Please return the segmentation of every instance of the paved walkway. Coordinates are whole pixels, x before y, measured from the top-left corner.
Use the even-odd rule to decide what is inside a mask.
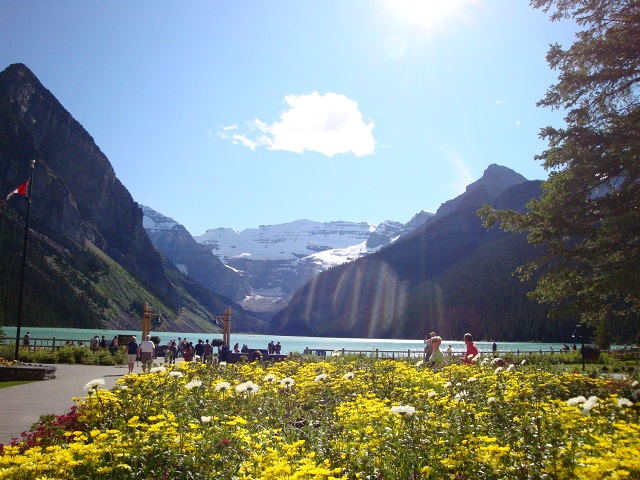
[[[105,366],[73,365],[57,364],[56,378],[5,388],[0,388],[0,443],[8,444],[14,438],[22,439],[22,432],[29,430],[32,425],[39,420],[41,415],[52,414],[57,415],[67,413],[74,404],[71,398],[87,396],[84,388],[85,384],[94,379],[101,378],[105,380],[105,386],[100,388],[111,389],[115,384],[116,380],[127,373],[128,369],[127,365]],[[141,367],[135,367],[134,372],[141,373]]]

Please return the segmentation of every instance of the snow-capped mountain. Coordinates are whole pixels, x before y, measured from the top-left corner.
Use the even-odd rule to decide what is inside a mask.
[[[386,221],[376,225],[366,222],[337,221],[333,222],[317,222],[305,219],[283,224],[262,226],[237,232],[229,228],[214,228],[195,238],[178,222],[146,206],[141,206],[144,214],[143,224],[156,249],[162,252],[184,273],[215,291],[222,293],[237,301],[247,309],[258,312],[272,312],[284,307],[291,296],[317,273],[331,267],[355,260],[378,250],[416,229],[434,215],[428,212],[421,212],[405,225],[394,221]]]
[[[291,296],[317,273],[327,268],[351,261],[376,251],[417,228],[433,215],[427,212],[421,212],[405,225],[390,220],[377,225],[366,222],[355,223],[346,221],[318,222],[305,219],[283,224],[263,226],[247,229],[240,232],[227,228],[214,228],[194,238],[198,242],[209,247],[212,254],[218,257],[227,266],[246,276],[253,294],[242,303],[245,308],[256,311],[274,310],[282,307]]]
[[[509,169],[498,165],[490,165],[479,180],[469,185],[463,194],[442,204],[435,215],[426,211],[421,211],[405,224],[394,221],[386,221],[376,225],[366,222],[339,221],[326,223],[304,220],[275,225],[266,225],[237,232],[229,228],[214,228],[194,238],[177,222],[144,206],[144,226],[155,247],[164,254],[182,271],[214,291],[223,293],[253,312],[272,312],[285,306],[292,295],[319,272],[361,258],[392,244],[398,240],[439,221],[467,204],[474,208],[490,201],[511,186],[526,182],[525,178]]]
[[[215,256],[211,254],[209,248],[196,242],[184,226],[172,219],[143,205],[139,205],[143,213],[143,225],[155,249],[162,253],[184,274],[192,278],[215,293],[219,293],[239,303],[251,293],[244,277],[226,266]]]

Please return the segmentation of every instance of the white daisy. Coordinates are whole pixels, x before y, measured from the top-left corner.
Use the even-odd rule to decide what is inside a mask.
[[[202,386],[202,381],[198,379],[194,379],[186,384],[185,387],[186,389],[190,390],[196,387],[198,387]]]
[[[105,384],[105,380],[103,379],[94,379],[87,383],[84,387],[85,391],[90,394],[96,392],[100,386],[104,386]]]
[[[221,381],[216,384],[214,388],[215,388],[215,391],[219,392],[223,392],[227,390],[231,387],[231,384],[230,383],[225,381]]]
[[[392,413],[408,417],[414,415],[416,411],[414,407],[406,405],[401,405],[397,406],[394,406],[389,409]]]
[[[619,408],[626,407],[632,407],[633,405],[633,403],[629,400],[625,398],[621,398],[617,400],[617,405]]]
[[[595,396],[591,396],[583,405],[583,415],[588,415],[595,405],[599,399]]]
[[[292,388],[295,383],[293,379],[289,377],[285,377],[287,378],[283,378],[280,382],[280,385],[284,387],[285,388]]]

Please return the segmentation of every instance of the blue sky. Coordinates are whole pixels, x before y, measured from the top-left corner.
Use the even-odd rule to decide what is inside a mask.
[[[441,203],[463,192],[492,162],[508,166],[530,179],[546,179],[546,173],[534,158],[546,145],[537,137],[541,126],[561,124],[562,114],[534,106],[557,77],[544,60],[549,44],[557,42],[568,47],[574,38],[571,23],[551,23],[543,12],[531,9],[526,0],[435,0],[113,1],[64,1],[3,0],[0,4],[0,69],[17,62],[26,64],[94,138],[135,200],[181,222],[195,236],[215,227],[248,228],[306,218],[317,221],[347,220],[377,223],[389,219],[405,222],[422,209],[435,211]]]

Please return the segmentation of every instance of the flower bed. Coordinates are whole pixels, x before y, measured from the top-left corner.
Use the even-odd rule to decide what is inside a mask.
[[[307,479],[358,478],[399,479],[453,478],[460,479],[559,478],[637,478],[640,474],[640,440],[638,382],[632,379],[612,382],[551,366],[544,370],[536,366],[512,365],[506,369],[488,364],[467,366],[451,365],[436,371],[427,366],[408,362],[339,357],[324,361],[309,360],[227,365],[179,364],[168,369],[157,367],[147,374],[127,375],[110,391],[101,390],[100,378],[87,384],[88,397],[80,399],[72,421],[53,421],[56,434],[37,434],[52,431],[41,424],[22,443],[5,447],[0,458],[0,479],[42,478],[267,479],[302,478]]]

